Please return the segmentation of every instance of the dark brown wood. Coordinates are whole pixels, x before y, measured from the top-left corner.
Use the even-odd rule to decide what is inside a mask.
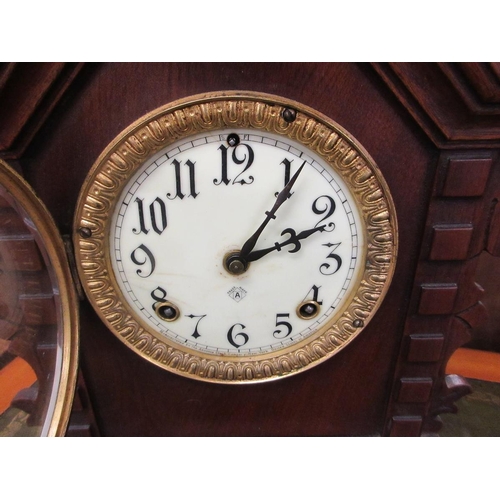
[[[400,387],[398,397],[398,402],[403,403],[426,403],[429,399],[431,394],[433,383],[432,378],[426,377],[421,377],[419,378],[402,378],[400,382]]]
[[[416,404],[401,401],[398,397],[398,383],[394,382],[393,393],[389,407],[386,431],[387,435],[394,435],[394,417],[409,418],[422,417],[422,426],[418,433],[433,434],[440,430],[439,413],[454,411],[454,401],[468,392],[471,388],[463,381],[444,375],[447,361],[456,348],[470,341],[472,332],[482,324],[486,316],[482,301],[484,289],[476,283],[476,271],[479,253],[484,250],[489,223],[490,198],[485,193],[490,190],[489,171],[494,168],[497,158],[494,153],[472,152],[458,154],[443,152],[439,161],[421,249],[421,255],[415,276],[414,291],[407,317],[405,331],[408,341],[403,341],[395,377],[408,380],[417,377],[429,377],[433,382],[430,400]],[[461,241],[461,249],[459,253],[447,246]],[[442,190],[450,182],[454,189]],[[411,432],[407,425],[404,432]],[[451,233],[451,241],[445,242]],[[467,228],[465,232],[456,228]]]
[[[456,283],[447,283],[427,284],[428,283],[421,285],[421,292],[418,310],[419,314],[424,315],[433,315],[448,314],[453,311],[455,301],[458,289]]]
[[[378,63],[373,66],[435,144],[441,148],[459,148],[496,147],[500,146],[500,107],[496,96],[500,94],[500,83],[494,66],[487,63],[475,63],[471,65],[455,63]]]
[[[474,103],[477,107],[481,102],[500,104],[500,79],[497,70],[499,64],[492,63],[464,62],[453,65],[444,65],[450,73],[454,67],[454,75],[461,71],[465,78],[461,79],[452,77],[451,80],[457,84],[461,83],[461,90],[464,96],[469,95],[469,99],[473,100],[474,91],[477,96]]]
[[[18,158],[23,173],[50,210],[63,234],[70,234],[74,209],[81,185],[100,152],[125,127],[149,111],[181,97],[217,90],[248,90],[273,93],[305,103],[333,119],[359,140],[380,167],[393,195],[398,216],[400,248],[394,281],[380,310],[362,334],[330,360],[299,375],[270,383],[233,387],[194,381],[168,373],[138,357],[108,331],[85,299],[81,305],[81,366],[100,432],[104,435],[186,436],[195,435],[376,435],[411,436],[439,432],[439,412],[453,411],[453,402],[468,391],[462,380],[444,376],[445,364],[455,349],[469,339],[484,319],[484,294],[476,284],[477,258],[486,247],[496,250],[500,224],[494,199],[498,200],[498,148],[500,144],[500,113],[498,108],[499,70],[496,65],[418,64],[272,63],[113,63],[84,65],[37,86],[18,86],[12,97],[20,102],[24,93],[41,96],[45,87],[61,89],[41,120],[35,120],[36,112],[12,110],[0,120],[5,154]],[[19,70],[15,65],[0,66],[0,101]]]
[[[462,377],[457,375],[445,375],[441,388],[441,396],[439,399],[435,399],[429,410],[429,415],[433,419],[428,419],[427,430],[430,433],[434,432],[436,433],[442,428],[442,422],[438,415],[448,413],[456,413],[457,409],[455,402],[459,399],[471,393],[472,389],[470,384]]]
[[[472,159],[459,158],[450,160],[447,167],[447,171],[442,192],[442,196],[459,197],[481,196],[484,192],[487,182],[491,165],[491,158],[484,158]]]
[[[66,433],[66,437],[97,437],[100,435],[98,427],[96,423],[93,409],[88,392],[84,377],[80,369],[79,371],[71,415]]]
[[[394,437],[409,437],[421,435],[423,419],[421,417],[411,416],[394,416],[391,421],[390,427],[390,431],[389,436]]]
[[[399,344],[399,333],[403,317],[395,312],[405,310],[412,276],[407,270],[414,268],[432,172],[421,166],[431,167],[435,152],[408,117],[400,114],[400,105],[387,92],[369,66],[344,64],[107,64],[88,68],[79,83],[80,92],[54,113],[51,126],[41,132],[22,163],[25,174],[54,215],[63,232],[69,232],[79,189],[90,167],[102,150],[124,127],[152,109],[186,95],[213,90],[242,89],[276,93],[314,107],[337,121],[357,138],[377,161],[394,193],[400,221],[411,219],[413,224],[400,224],[402,250],[394,284],[381,309],[362,336],[328,362],[297,376],[267,384],[233,387],[207,384],[178,377],[151,365],[131,352],[109,333],[86,303],[82,304],[82,363],[91,397],[95,403],[96,419],[103,435],[371,435],[381,432],[385,412],[386,390],[392,378],[392,368]],[[335,88],[342,99],[326,98],[328,88]],[[403,192],[396,186],[413,183],[413,189]]]
[[[0,108],[2,112],[2,119],[0,123],[0,157],[7,159],[18,159],[34,135],[50,114],[55,105],[61,98],[82,67],[82,64],[60,63],[9,63],[0,69]]]
[[[433,229],[434,230],[432,240],[429,258],[432,260],[463,260],[467,258],[473,231],[473,226],[469,224],[465,225],[455,224],[451,225],[435,225]]]
[[[500,205],[496,197],[493,201],[491,209],[491,219],[490,224],[488,230],[488,237],[486,245],[486,251],[493,256],[500,257]]]
[[[436,362],[441,359],[444,343],[444,334],[434,334],[430,333],[428,334],[411,334],[409,337],[407,352],[407,360],[412,363],[423,363]]]

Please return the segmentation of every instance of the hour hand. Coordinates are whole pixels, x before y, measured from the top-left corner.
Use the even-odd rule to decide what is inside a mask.
[[[327,225],[323,225],[314,228],[302,231],[296,235],[296,230],[289,228],[285,229],[281,234],[281,237],[288,233],[289,238],[283,242],[275,242],[274,246],[259,250],[253,251],[246,257],[246,262],[250,263],[260,259],[266,255],[274,251],[281,251],[282,248],[289,245],[295,245],[292,249],[287,251],[290,253],[296,253],[301,249],[301,245],[300,241],[317,232],[323,232]]]

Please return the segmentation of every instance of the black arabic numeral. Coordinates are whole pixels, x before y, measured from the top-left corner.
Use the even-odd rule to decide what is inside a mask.
[[[286,157],[280,164],[280,165],[284,165],[285,169],[284,178],[284,182],[283,186],[287,185],[291,178],[291,165],[293,161],[294,160],[288,160]],[[291,191],[288,195],[288,199],[289,198],[291,197],[293,193]],[[275,192],[275,196],[279,196],[279,192]]]
[[[303,301],[312,300],[318,304],[321,305],[323,304],[323,300],[319,300],[319,289],[322,287],[320,286],[313,285],[303,300],[305,300]],[[312,299],[308,298],[312,295]]]
[[[176,191],[175,195],[170,194],[172,193],[167,193],[167,198],[172,200],[178,198],[182,200],[185,196],[182,189],[181,164],[178,160],[174,159],[171,164],[174,165],[175,175],[175,179]],[[186,160],[185,164],[188,168],[189,174],[189,188],[190,192],[189,196],[195,198],[200,194],[196,192],[195,177],[195,163],[189,160]]]
[[[137,269],[136,272],[139,277],[144,278],[151,276],[155,269],[155,260],[154,256],[150,250],[143,244],[141,244],[132,252],[130,257],[133,263],[139,266],[143,266],[149,262],[149,274],[144,274],[144,269]],[[141,261],[141,253],[143,258]]]
[[[245,332],[241,331],[237,333],[233,333],[233,331],[238,325],[242,330],[246,328],[246,326],[242,324],[237,323],[231,327],[228,332],[227,336],[228,342],[236,348],[240,348],[248,342],[249,337]],[[237,344],[237,338],[241,342]]]
[[[199,332],[198,331],[198,326],[201,320],[206,317],[206,314],[202,315],[195,315],[191,314],[185,316],[188,317],[192,319],[197,318],[199,318],[197,322],[196,323],[194,331],[192,334],[192,338],[193,337],[196,339],[200,337],[201,336]]]
[[[251,184],[254,180],[254,176],[249,176],[247,180],[244,179],[238,180],[244,173],[247,169],[248,170],[253,163],[254,159],[254,154],[253,150],[249,145],[245,144],[241,144],[233,149],[232,158],[233,162],[239,165],[245,164],[244,168],[233,181],[233,184],[238,183],[242,185],[247,184]],[[236,155],[238,148],[247,148],[248,154],[244,154],[242,159],[239,159]]]
[[[156,307],[158,303],[166,301],[167,293],[162,287],[157,287],[150,294],[154,301],[155,301],[152,306],[153,311],[156,313]]]
[[[328,218],[334,213],[336,209],[336,205],[334,199],[327,195],[322,195],[315,200],[312,205],[312,210],[315,214],[320,215],[327,214],[314,226],[316,227],[322,222]],[[325,230],[326,232],[330,232],[334,230],[335,225],[332,221],[326,225]]]
[[[216,178],[213,181],[215,185],[219,185],[224,182],[225,186],[229,184],[230,180],[228,177],[227,168],[227,152],[228,148],[224,145],[220,145],[220,147],[218,148],[221,152],[221,178],[218,182]]]
[[[287,337],[292,331],[292,326],[289,322],[280,320],[282,318],[288,318],[291,316],[287,313],[277,313],[276,316],[276,327],[278,328],[282,326],[286,328],[286,332],[280,329],[274,331],[273,336],[277,339],[283,339]]]
[[[151,227],[160,236],[167,226],[167,216],[166,207],[164,201],[157,197],[149,206],[149,220]],[[143,199],[135,198],[135,202],[137,203],[139,220],[139,230],[133,227],[132,232],[136,235],[141,233],[148,234],[149,230],[146,226]]]
[[[327,259],[333,259],[336,264],[334,268],[330,263],[325,262],[321,265],[319,269],[322,275],[332,275],[336,273],[340,268],[342,264],[342,260],[340,256],[334,253],[336,249],[340,246],[341,243],[328,243],[322,245],[327,247],[332,248],[332,251],[328,254]]]
[[[139,220],[139,231],[135,228],[132,229],[133,233],[136,234],[145,233],[143,234],[148,234],[149,230],[146,228],[145,221],[143,205],[143,199],[137,198],[135,198],[135,202],[137,203]]]
[[[151,224],[153,229],[157,234],[161,235],[167,226],[167,221],[166,208],[165,203],[161,199],[157,197],[150,205],[149,209],[150,209]]]
[[[244,165],[243,169],[235,178],[232,182],[232,184],[238,184],[242,185],[246,184],[250,184],[254,182],[254,176],[248,176],[247,180],[240,177],[252,166],[254,159],[254,153],[252,148],[246,144],[240,144],[233,148],[231,159],[237,165]],[[218,149],[221,151],[221,180],[215,179],[213,181],[215,185],[219,185],[223,183],[227,185],[232,181],[228,176],[228,148],[224,145],[220,145]],[[237,153],[238,148],[241,152],[241,148],[246,148],[247,152],[240,158]]]

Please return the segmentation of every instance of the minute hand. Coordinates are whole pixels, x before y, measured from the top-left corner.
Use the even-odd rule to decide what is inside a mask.
[[[257,230],[244,244],[239,255],[240,259],[244,261],[248,261],[248,256],[255,246],[259,237],[271,219],[275,219],[275,214],[279,207],[288,199],[290,191],[302,170],[306,162],[305,160],[304,162],[295,174],[290,180],[279,194],[270,212],[266,212],[266,218]]]
[[[294,229],[288,228],[281,233],[281,236],[288,234],[290,235],[288,239],[281,243],[277,242],[271,247],[251,252],[246,258],[246,262],[250,263],[257,260],[274,251],[281,251],[281,248],[288,245],[293,244],[294,248],[288,252],[290,253],[294,253],[300,250],[301,246],[300,240],[302,240],[317,232],[323,232],[327,226],[325,225],[302,231],[297,235]]]

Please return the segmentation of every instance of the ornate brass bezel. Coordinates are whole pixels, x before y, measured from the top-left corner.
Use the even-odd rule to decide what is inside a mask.
[[[65,435],[71,411],[77,379],[78,361],[79,325],[78,303],[71,273],[63,241],[49,212],[26,181],[4,161],[0,160],[0,184],[12,198],[17,210],[25,219],[25,224],[33,227],[36,242],[45,261],[52,283],[57,289],[58,336],[57,341],[61,351],[60,360],[54,368],[60,372],[56,378],[59,382],[55,386],[51,405],[42,428],[43,435],[51,437]]]
[[[327,359],[344,347],[366,326],[380,305],[387,291],[394,272],[397,253],[397,224],[395,208],[386,183],[376,164],[360,144],[341,127],[325,116],[299,103],[277,96],[252,92],[219,92],[189,97],[164,106],[148,114],[131,125],[108,146],[94,164],[81,190],[74,221],[74,244],[78,269],[83,286],[92,305],[110,330],[126,345],[151,362],[174,373],[205,381],[223,383],[262,382],[294,374],[311,367]],[[119,195],[134,172],[149,158],[174,141],[202,132],[228,129],[253,128],[293,139],[318,155],[343,178],[355,199],[363,219],[366,240],[365,263],[344,309],[323,328],[305,340],[286,349],[257,356],[240,357],[216,356],[196,352],[173,343],[160,334],[144,326],[127,305],[114,277],[109,252],[110,221]],[[284,109],[293,109],[297,114],[293,121],[283,119]]]

